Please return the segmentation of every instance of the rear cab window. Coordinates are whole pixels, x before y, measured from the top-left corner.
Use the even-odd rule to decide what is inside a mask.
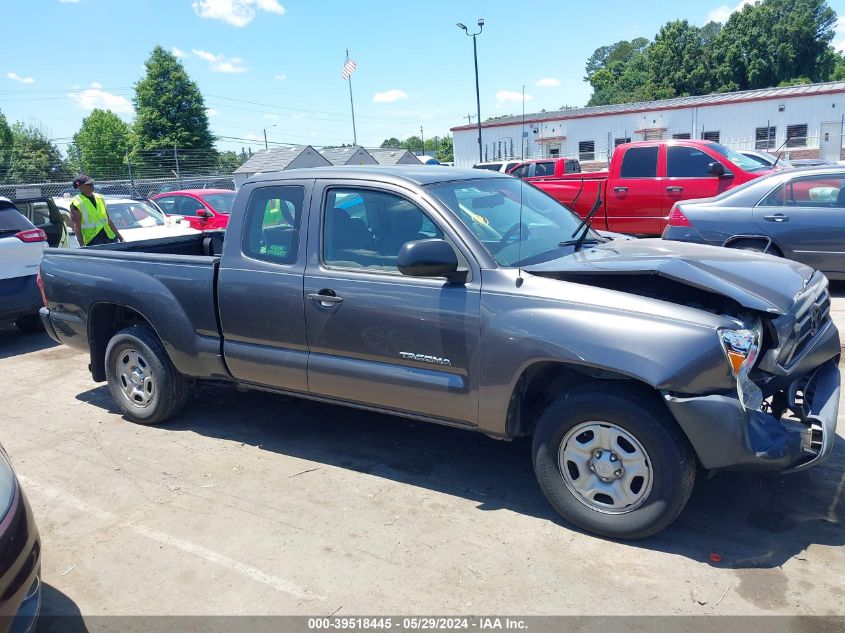
[[[248,257],[272,263],[288,265],[296,263],[298,251],[300,227],[305,193],[305,188],[300,185],[282,185],[258,188],[253,191],[247,204],[245,226],[242,247],[243,254]]]

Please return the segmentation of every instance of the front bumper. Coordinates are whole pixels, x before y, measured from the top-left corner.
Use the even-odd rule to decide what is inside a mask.
[[[835,439],[840,395],[840,374],[837,357],[820,364],[804,388],[810,400],[806,405],[807,415],[803,422],[779,419],[762,411],[746,411],[735,396],[713,395],[694,397],[676,397],[669,394],[664,395],[667,405],[690,441],[704,468],[714,470],[770,470],[795,472],[815,466],[826,460],[832,452]]]
[[[7,515],[0,523],[0,633],[27,633],[34,629],[41,606],[40,559],[41,549],[40,538],[30,507],[22,490],[18,486],[13,504]]]

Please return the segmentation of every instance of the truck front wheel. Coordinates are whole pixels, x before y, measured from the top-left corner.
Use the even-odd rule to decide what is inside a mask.
[[[613,389],[593,385],[577,389],[555,400],[540,417],[533,440],[534,466],[538,481],[549,502],[564,519],[590,532],[611,538],[636,539],[651,536],[671,524],[685,507],[692,490],[696,471],[694,454],[686,439],[661,404],[636,390],[617,387]]]
[[[184,405],[188,392],[186,378],[176,370],[158,338],[152,330],[146,326],[136,325],[120,330],[112,337],[107,346],[105,367],[108,386],[113,399],[126,418],[134,422],[147,425],[159,424],[178,412]]]

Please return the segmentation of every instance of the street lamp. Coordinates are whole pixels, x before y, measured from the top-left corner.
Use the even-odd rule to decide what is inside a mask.
[[[481,129],[480,106],[480,100],[477,57],[477,52],[476,37],[483,31],[484,19],[480,18],[477,23],[479,28],[479,32],[470,34],[466,26],[461,23],[457,23],[457,26],[464,31],[466,35],[473,38],[473,47],[475,70],[476,95],[477,99],[477,118],[478,142],[479,162],[482,162],[482,146]]]

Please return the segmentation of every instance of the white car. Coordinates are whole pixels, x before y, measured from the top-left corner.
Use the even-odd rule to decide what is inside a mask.
[[[8,199],[0,198],[0,321],[14,320],[18,328],[25,332],[34,332],[40,330],[40,320],[37,312],[43,304],[37,282],[37,276],[43,251],[47,244],[47,235],[43,230],[35,227]]]
[[[509,159],[507,160],[502,160],[483,162],[473,165],[473,169],[483,169],[502,173],[506,173],[511,169],[522,162],[520,159]]]
[[[189,223],[181,216],[166,216],[150,201],[119,197],[104,196],[107,212],[112,222],[126,241],[136,241],[166,237],[195,234],[201,232],[190,227]],[[72,198],[59,198],[53,198],[62,213],[67,213],[69,223],[69,210]]]

